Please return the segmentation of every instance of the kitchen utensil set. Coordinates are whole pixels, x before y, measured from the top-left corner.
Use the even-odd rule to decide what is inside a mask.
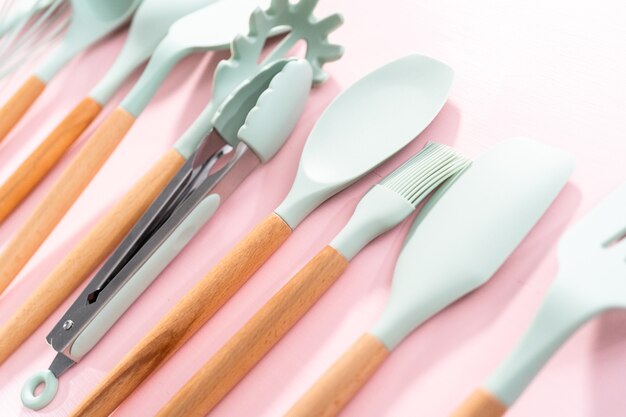
[[[158,416],[194,416],[206,415],[263,357],[282,337],[314,304],[342,274],[351,259],[374,238],[397,225],[414,211],[418,203],[441,183],[467,166],[468,161],[443,145],[429,144],[419,153],[370,190],[357,206],[354,214],[342,231],[274,296],[259,311],[175,396],[160,412]]]
[[[626,252],[624,238],[626,234],[626,184],[622,186],[565,233],[558,246],[558,256],[561,265],[559,275],[550,288],[529,329],[516,348],[502,364],[488,379],[483,388],[473,393],[452,415],[456,417],[497,417],[505,414],[510,407],[558,348],[581,326],[595,316],[611,309],[626,309]]]
[[[21,65],[29,54],[62,32],[64,9],[71,9],[71,20],[58,48],[0,109],[0,140],[4,139],[52,79],[70,59],[132,18],[127,41],[105,76],[0,187],[0,223],[6,218],[49,172],[98,115],[131,72],[149,58],[148,64],[134,87],[88,139],[36,210],[0,253],[0,293],[4,291],[38,249],[126,135],[177,62],[191,53],[231,48],[231,57],[216,65],[210,102],[174,145],[90,231],[0,328],[0,364],[9,357],[101,263],[96,274],[45,338],[57,353],[49,368],[28,378],[20,395],[25,406],[37,410],[55,398],[59,377],[87,354],[207,222],[227,197],[260,165],[268,162],[282,147],[302,114],[310,89],[328,78],[322,66],[343,56],[343,47],[328,42],[328,35],[343,23],[338,13],[319,19],[312,15],[318,0],[269,0],[267,9],[258,8],[260,0],[123,0],[104,2],[89,0],[29,0],[16,4],[0,5],[0,61],[0,78]],[[286,417],[330,417],[338,415],[396,347],[428,319],[490,279],[546,211],[566,183],[573,168],[573,160],[561,151],[523,137],[502,142],[471,162],[446,145],[430,143],[367,192],[340,233],[292,277],[159,411],[158,417],[203,416],[210,412],[318,301],[365,246],[409,217],[427,197],[410,229],[395,268],[389,299],[381,316],[289,410]],[[322,203],[360,179],[402,149],[428,126],[446,102],[454,76],[451,67],[423,55],[410,55],[378,68],[343,91],[323,112],[306,141],[292,187],[280,205],[228,252],[103,379],[69,415],[73,417],[107,417],[209,320],[288,239],[294,229]],[[498,417],[504,414],[561,344],[586,321],[609,308],[626,308],[625,251],[626,221],[619,216],[626,211],[625,185],[566,234],[558,247],[562,268],[526,336],[498,370],[452,414],[456,417]],[[307,45],[302,58],[295,58],[292,49],[301,40]],[[268,51],[263,50],[270,36],[284,36]]]
[[[340,94],[323,113],[313,129],[304,148],[294,185],[283,203],[245,237],[202,279],[166,315],[122,360],[78,407],[71,416],[107,416],[144,380],[181,346],[232,297],[256,271],[287,239],[295,227],[322,202],[360,178],[405,146],[431,122],[445,102],[452,80],[452,72],[449,67],[436,60],[419,55],[412,55],[386,65],[371,73]]]
[[[275,32],[286,26],[291,27],[290,38],[284,40],[290,45],[295,40],[303,39],[307,41],[306,57],[312,68],[314,81],[321,83],[326,77],[319,65],[338,58],[337,51],[341,48],[326,41],[327,35],[342,22],[340,16],[332,15],[319,21],[312,19],[310,7],[304,8],[299,3],[288,5],[281,1],[275,1],[267,12],[259,10],[253,13],[249,35],[236,38],[232,44],[233,55],[229,60],[221,62],[216,69],[213,84],[213,98],[207,107],[174,145],[126,194],[92,229],[41,284],[21,307],[0,329],[0,334],[9,337],[0,339],[0,362],[5,360],[111,253],[158,195],[174,177],[176,173],[187,161],[212,128],[211,121],[218,106],[239,84],[262,69],[259,59],[265,41]],[[298,29],[301,20],[307,21],[307,30]],[[264,60],[269,63],[279,60],[280,55],[274,54],[276,58]],[[303,4],[312,6],[310,0],[303,0]],[[232,0],[229,5],[242,0]],[[220,3],[209,6],[215,8]]]

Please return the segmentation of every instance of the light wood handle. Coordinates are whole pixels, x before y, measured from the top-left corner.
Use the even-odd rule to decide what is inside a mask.
[[[98,222],[90,231],[39,286],[9,319],[0,328],[0,365],[36,330],[109,255],[121,242],[124,237],[183,165],[186,160],[173,148],[139,180]]]
[[[373,336],[366,333],[357,340],[338,360],[309,390],[290,410],[285,417],[331,417],[339,415],[341,411],[371,377],[390,353],[383,343]]]
[[[0,110],[0,143],[8,135],[43,91],[47,85],[34,75],[28,78],[16,92],[4,105]]]
[[[78,104],[19,167],[0,188],[0,222],[4,221],[7,217],[42,180],[58,162],[68,149],[87,128],[102,110],[101,105],[89,97]]]
[[[287,239],[291,233],[290,227],[279,217],[273,213],[258,225],[240,242],[200,281],[167,314],[122,360],[71,414],[72,417],[105,417],[111,413],[146,379],[198,330],[261,266]]]
[[[450,417],[499,417],[504,415],[507,411],[507,407],[490,393],[482,389],[478,389],[470,396],[464,402]]]
[[[204,416],[216,406],[228,393],[278,342],[305,314],[339,277],[348,265],[348,261],[332,247],[326,247],[316,256],[277,293],[220,349],[168,403],[157,415],[157,417],[179,417]]]
[[[134,122],[135,117],[118,107],[94,133],[63,173],[51,190],[18,232],[9,242],[0,255],[0,293],[4,291],[52,231],[109,157]]]

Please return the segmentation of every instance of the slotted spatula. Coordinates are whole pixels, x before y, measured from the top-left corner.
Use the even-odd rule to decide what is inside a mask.
[[[513,404],[548,360],[557,350],[576,330],[593,317],[609,309],[626,308],[626,187],[625,183],[598,207],[565,233],[559,244],[558,257],[561,265],[559,275],[552,285],[528,331],[516,348],[486,382],[483,388],[474,392],[452,416],[456,417],[498,417],[504,415],[509,407]]]

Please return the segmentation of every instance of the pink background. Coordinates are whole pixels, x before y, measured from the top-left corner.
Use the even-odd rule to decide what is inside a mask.
[[[343,226],[364,191],[430,139],[450,144],[473,157],[510,135],[527,135],[570,151],[579,161],[571,181],[540,223],[487,285],[432,319],[402,344],[342,415],[348,417],[445,416],[493,370],[525,329],[557,269],[555,244],[562,231],[626,178],[624,167],[626,120],[624,110],[626,60],[622,53],[626,37],[625,2],[552,1],[530,0],[524,2],[428,0],[365,1],[351,0],[340,2],[325,0],[319,5],[318,16],[338,10],[345,15],[345,24],[331,39],[346,46],[345,58],[327,66],[332,79],[313,92],[305,113],[290,141],[272,162],[255,172],[223,206],[219,213],[91,353],[61,379],[59,394],[51,405],[37,413],[21,408],[19,390],[28,374],[47,367],[55,354],[45,343],[46,334],[74,298],[68,300],[0,370],[0,415],[5,416],[65,416],[158,319],[245,233],[277,205],[290,187],[302,146],[318,115],[334,96],[364,74],[393,59],[417,51],[448,62],[457,72],[450,100],[434,123],[408,148],[373,174],[323,205],[301,225],[290,240],[206,326],[116,411],[115,416],[151,416],[258,308]],[[250,416],[273,417],[282,415],[316,378],[377,318],[384,306],[395,261],[410,222],[405,223],[368,246],[353,262],[343,277],[236,389],[211,414],[217,417]],[[226,53],[192,56],[176,68],[126,139],[11,288],[0,299],[0,320],[5,320],[110,205],[170,146],[202,109],[210,96],[211,73],[217,60],[226,57]],[[594,320],[566,344],[512,409],[509,416],[622,417],[626,406],[626,314],[616,311]],[[125,38],[120,33],[83,54],[56,78],[24,121],[0,147],[0,180],[4,180],[55,124],[87,93],[107,68]],[[0,242],[6,242],[48,190],[71,158],[67,158],[0,229]],[[116,104],[137,77],[136,73],[114,100]]]

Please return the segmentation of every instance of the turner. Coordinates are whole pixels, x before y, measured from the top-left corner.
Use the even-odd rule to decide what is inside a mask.
[[[477,159],[468,170],[449,186],[437,191],[420,212],[410,231],[395,268],[391,294],[383,314],[370,330],[363,335],[304,396],[288,413],[288,417],[327,417],[336,416],[380,366],[392,351],[415,329],[450,304],[488,281],[546,210],[565,184],[573,166],[570,157],[560,151],[527,139],[512,139],[498,145]]]
[[[565,233],[558,246],[558,256],[561,265],[559,274],[549,290],[531,326],[519,344],[499,368],[488,379],[483,388],[475,391],[452,416],[457,417],[497,417],[505,414],[544,365],[563,343],[580,327],[593,317],[607,310],[626,307],[626,205],[626,183],[615,192],[582,220]]]

